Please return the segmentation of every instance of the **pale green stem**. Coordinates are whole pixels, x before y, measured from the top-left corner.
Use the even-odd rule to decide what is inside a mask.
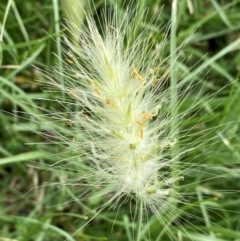
[[[178,92],[177,85],[177,78],[176,63],[177,55],[176,51],[177,45],[177,32],[176,34],[177,26],[177,0],[173,0],[172,3],[171,27],[170,48],[170,97],[171,101],[170,104],[171,112],[170,137],[178,140],[178,122],[176,121],[177,111]],[[173,159],[174,157],[175,161],[174,163],[177,163],[176,157],[179,153],[178,152],[178,148],[175,146],[171,153]],[[172,176],[176,178],[176,172],[178,168],[178,165],[173,164],[172,169]]]
[[[176,135],[175,134],[177,129],[177,121],[175,121],[175,118],[177,110],[176,106],[177,100],[177,93],[177,73],[175,69],[176,67],[176,47],[177,43],[176,39],[177,19],[177,0],[173,0],[172,4],[172,8],[171,27],[170,48],[170,83],[171,111],[171,119],[172,117],[171,126],[171,133],[170,133],[172,137]]]
[[[63,72],[63,67],[62,50],[61,41],[60,28],[60,24],[59,7],[59,1],[57,0],[52,0],[53,5],[53,9],[55,25],[55,31],[57,35],[56,40],[57,52],[58,60],[57,58],[59,71],[60,72],[60,76],[59,80],[62,87],[66,86],[65,85],[64,83]],[[65,99],[65,94],[63,91],[62,94],[63,99]]]
[[[136,241],[140,241],[141,237],[142,224],[143,218],[143,203],[141,199],[139,199],[138,204],[137,215],[137,219],[136,234]]]
[[[62,64],[62,60],[61,62],[62,56],[61,46],[60,29],[60,24],[59,20],[60,22],[59,9],[59,4],[58,0],[52,0],[53,2],[54,19],[55,23],[55,31],[57,34],[56,43],[57,41],[57,52],[59,59],[59,68]]]
[[[178,82],[177,76],[176,63],[177,55],[176,51],[177,47],[177,31],[176,33],[177,27],[177,0],[173,0],[172,3],[171,25],[170,48],[170,107],[171,111],[170,134],[170,138],[173,139],[173,138],[177,140],[177,142],[174,147],[171,151],[171,158],[175,160],[174,161],[171,168],[171,176],[174,178],[178,176],[179,164],[179,159],[178,157],[179,153],[178,142],[179,138],[178,127],[178,121],[176,120],[178,108],[177,107],[178,95],[177,80]],[[177,204],[175,196],[175,192],[173,192],[170,197],[169,201],[170,201],[172,206],[176,206]],[[175,188],[178,186],[177,180],[174,184]]]

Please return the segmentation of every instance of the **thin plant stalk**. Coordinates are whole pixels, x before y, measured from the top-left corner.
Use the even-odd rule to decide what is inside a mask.
[[[170,50],[170,70],[171,68],[170,75],[170,94],[171,116],[171,120],[175,120],[177,115],[177,106],[176,104],[178,100],[178,92],[177,83],[178,79],[177,75],[176,66],[177,52],[176,54],[177,46],[177,31],[176,33],[177,27],[177,6],[178,8],[177,0],[173,0],[172,3],[171,25]],[[179,159],[175,157],[178,155],[179,151],[176,143],[175,148],[174,147],[171,151],[172,158],[173,158],[177,160],[173,163],[175,163],[172,167],[172,177],[176,176],[176,173],[178,169],[178,163]],[[171,121],[170,132],[170,136],[174,136],[178,141],[179,132],[178,129],[178,123],[177,121]],[[177,185],[177,182],[175,182],[175,185]]]
[[[141,199],[139,199],[138,204],[137,215],[137,219],[136,234],[136,241],[140,241],[141,239],[142,222],[143,220],[143,203]]]

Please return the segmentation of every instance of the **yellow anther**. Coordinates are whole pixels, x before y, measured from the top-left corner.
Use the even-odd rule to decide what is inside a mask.
[[[164,72],[163,77],[163,78],[167,77],[167,76],[170,72],[170,70],[168,69]]]
[[[115,102],[111,99],[106,99],[106,103],[112,107],[113,107],[114,103]]]
[[[77,92],[75,90],[71,90],[69,94],[73,96],[73,97],[77,99],[78,97]]]
[[[73,64],[73,60],[72,59],[68,59],[67,57],[66,61],[70,64]]]
[[[139,136],[141,141],[142,138],[143,140],[144,134],[144,130],[145,129],[141,128]]]
[[[149,120],[151,120],[153,117],[151,113],[143,113],[141,116],[146,119]]]
[[[67,120],[67,124],[70,126],[72,126],[73,122],[72,120]]]
[[[94,90],[97,94],[101,95],[100,89],[97,87],[95,83],[98,82],[94,79],[90,82],[92,82],[92,85]]]
[[[158,73],[160,69],[160,67],[156,67],[153,71],[154,74]]]
[[[155,84],[159,81],[158,80],[157,78],[153,78],[152,84],[155,85],[157,85]]]
[[[139,74],[136,68],[134,68],[133,71],[134,76],[142,82],[144,82],[144,80],[143,76]]]
[[[141,161],[145,161],[146,160],[146,156],[140,156],[139,159],[140,157]]]
[[[97,94],[101,95],[100,89],[98,87],[94,86],[94,90]]]
[[[135,122],[141,126],[142,127],[143,127],[145,123],[138,120],[135,120]]]

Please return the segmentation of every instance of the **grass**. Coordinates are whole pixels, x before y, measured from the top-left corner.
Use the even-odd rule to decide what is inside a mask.
[[[0,30],[3,34],[0,75],[0,221],[0,241],[17,241],[78,240],[132,240],[131,232],[134,225],[131,220],[128,206],[124,205],[119,211],[116,218],[116,210],[105,210],[75,235],[70,236],[95,215],[93,210],[105,201],[95,195],[103,191],[99,189],[93,190],[94,195],[83,201],[78,197],[85,189],[77,186],[55,185],[53,183],[63,183],[66,179],[77,175],[61,168],[55,167],[57,171],[51,170],[50,165],[58,161],[58,157],[54,154],[59,152],[60,146],[33,144],[43,142],[48,143],[47,130],[41,124],[33,121],[32,114],[38,115],[42,122],[41,112],[36,106],[48,109],[60,108],[56,103],[42,100],[48,96],[42,90],[43,86],[34,80],[39,76],[32,64],[40,67],[62,65],[61,46],[61,38],[64,32],[59,23],[63,18],[65,13],[58,0],[29,1],[9,1],[0,2],[0,17],[1,21]],[[141,2],[152,14],[160,5],[165,4],[160,20],[166,25],[172,16],[177,19],[173,23],[176,28],[172,30],[164,55],[171,53],[174,60],[175,48],[185,39],[195,32],[195,36],[186,44],[184,55],[177,63],[182,73],[171,73],[171,84],[175,86],[180,75],[185,76],[177,88],[182,88],[192,81],[196,83],[195,91],[184,100],[181,109],[186,109],[198,95],[200,99],[208,93],[214,97],[201,103],[201,110],[198,114],[186,121],[186,126],[192,126],[204,118],[207,120],[200,127],[203,131],[215,126],[214,132],[204,137],[217,136],[217,141],[209,146],[202,146],[197,154],[186,156],[187,160],[200,160],[202,164],[200,170],[192,171],[184,182],[183,191],[187,196],[191,193],[191,205],[179,204],[179,212],[175,214],[174,220],[169,220],[169,229],[181,240],[240,240],[239,210],[240,204],[239,190],[240,164],[239,132],[240,116],[240,84],[239,80],[240,60],[239,48],[240,44],[240,0],[228,0],[178,1],[176,12],[171,15],[172,1],[151,0]],[[149,227],[144,226],[140,234],[142,240],[170,240],[164,228],[159,223],[155,216],[149,216]],[[152,34],[159,30],[147,22],[146,26]],[[104,1],[94,1],[99,9],[104,6]],[[122,1],[117,1],[123,12],[127,10]],[[114,4],[115,0],[106,0],[109,5]],[[51,53],[58,53],[59,59]],[[182,230],[188,230],[188,237]],[[185,212],[191,213],[192,217],[187,216]],[[190,223],[195,226],[194,231]],[[183,225],[177,225],[177,221]]]

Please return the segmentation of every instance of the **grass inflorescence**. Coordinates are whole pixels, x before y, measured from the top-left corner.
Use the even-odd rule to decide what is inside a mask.
[[[196,4],[173,1],[171,5],[166,5],[163,10],[158,7],[159,2],[152,1],[146,10],[144,0],[137,7],[133,2],[129,5],[102,6],[99,1],[90,12],[87,5],[82,11],[88,11],[80,21],[74,20],[75,14],[68,13],[63,32],[59,33],[59,17],[58,1],[52,1],[53,5],[45,5],[44,12],[53,18],[54,28],[48,31],[49,37],[38,39],[39,31],[32,31],[28,24],[29,20],[36,24],[35,17],[23,19],[20,6],[12,4],[13,12],[9,14],[4,33],[2,75],[1,79],[2,109],[1,117],[2,121],[1,174],[4,178],[2,196],[11,198],[2,198],[2,237],[23,240],[62,240],[64,236],[69,240],[127,240],[200,240],[233,239],[238,237],[237,218],[239,214],[235,209],[239,204],[237,197],[239,187],[236,181],[239,177],[238,125],[239,119],[239,84],[237,80],[237,65],[229,67],[227,63],[230,57],[237,64],[238,55],[235,51],[240,41],[234,37],[238,29],[236,1],[221,6],[214,1]],[[215,33],[205,34],[212,20],[219,26],[227,26],[222,30],[215,29]],[[22,43],[18,44],[11,28],[20,28]],[[54,45],[50,39],[57,35],[55,55],[50,53]],[[211,6],[207,17],[201,18],[203,9]],[[43,24],[47,24],[46,14],[38,13]],[[26,69],[36,58],[35,67]],[[27,6],[30,10],[35,6],[28,2]],[[197,26],[200,34],[193,34]],[[172,9],[171,24],[168,18]],[[20,203],[19,207],[13,206],[16,201]],[[12,19],[15,15],[18,26]],[[14,117],[6,113],[12,111]],[[35,145],[23,145],[31,142]]]

